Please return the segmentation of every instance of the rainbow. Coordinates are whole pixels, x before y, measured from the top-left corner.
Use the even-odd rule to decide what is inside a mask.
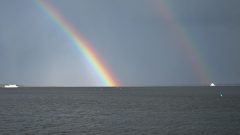
[[[196,43],[193,42],[189,37],[190,37],[187,33],[184,28],[178,20],[170,6],[166,2],[165,0],[152,0],[153,3],[151,3],[157,12],[161,20],[162,19],[168,26],[168,27],[172,34],[174,39],[178,42],[180,46],[187,58],[192,64],[194,67],[193,69],[196,74],[200,80],[199,79],[200,83],[211,83],[213,80],[209,72],[206,67],[206,65],[203,60],[197,48]]]
[[[58,26],[67,36],[71,41],[78,49],[90,65],[104,84],[106,86],[119,86],[118,82],[115,80],[113,76],[110,72],[97,54],[93,49],[80,35],[56,10],[45,1],[43,0],[35,0],[38,6],[39,5],[40,6],[42,10],[46,11],[45,12]]]

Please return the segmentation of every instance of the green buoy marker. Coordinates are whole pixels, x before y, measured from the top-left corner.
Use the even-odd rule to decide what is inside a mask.
[[[120,89],[121,91],[121,88]]]
[[[222,93],[220,93],[220,97],[222,97]]]

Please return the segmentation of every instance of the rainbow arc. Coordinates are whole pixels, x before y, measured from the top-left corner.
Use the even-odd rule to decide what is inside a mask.
[[[179,46],[182,50],[184,53],[186,58],[193,66],[193,70],[196,75],[197,75],[201,82],[202,83],[211,83],[213,80],[209,73],[197,47],[196,43],[190,38],[188,37],[190,37],[175,15],[173,11],[167,2],[169,2],[166,0],[152,0],[151,3],[161,19],[168,25],[168,27],[172,34],[174,39],[178,42]]]
[[[104,84],[104,85],[109,86],[119,86],[118,82],[116,80],[105,65],[97,54],[93,49],[90,44],[85,41],[71,25],[56,11],[50,4],[43,0],[35,0],[36,2],[41,8],[58,26],[68,37],[71,41],[73,45],[75,45],[87,61],[97,74],[98,76]]]

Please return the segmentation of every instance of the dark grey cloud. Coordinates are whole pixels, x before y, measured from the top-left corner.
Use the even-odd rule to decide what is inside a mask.
[[[185,0],[178,1],[174,0],[171,0],[167,2],[169,6],[173,10],[177,18],[181,21],[182,21],[182,25],[215,25],[219,24],[226,25],[234,25],[238,27],[240,26],[240,17],[239,19],[240,14],[239,10],[240,2],[237,0],[233,0],[229,1],[221,0],[200,1],[194,0],[193,1]]]
[[[151,1],[139,0],[128,0],[114,1],[102,0],[96,1],[80,0],[72,0],[67,2],[62,0],[51,0],[46,1],[53,6],[91,45],[122,85],[131,86],[135,85],[140,86],[172,85],[179,84],[199,84],[203,83],[194,69],[194,65],[186,57],[186,53],[182,47],[169,26],[163,22],[163,18],[154,8]],[[0,83],[13,83],[29,85],[91,86],[103,85],[79,51],[72,43],[62,30],[32,1],[2,0],[0,4]],[[240,79],[240,63],[238,59],[240,58],[240,41],[239,37],[240,33],[239,20],[240,13],[239,6],[239,1],[207,0],[183,0],[179,1],[173,0],[165,1],[178,20],[178,25],[183,35],[187,40],[191,40],[195,50],[203,60],[203,64],[214,79],[215,83],[239,83]]]

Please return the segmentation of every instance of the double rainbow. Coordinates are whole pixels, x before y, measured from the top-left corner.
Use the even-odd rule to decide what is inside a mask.
[[[41,9],[45,11],[45,12],[68,37],[71,41],[78,49],[97,74],[98,76],[104,84],[102,85],[109,86],[119,86],[118,82],[115,80],[113,76],[107,68],[103,63],[100,58],[90,45],[85,41],[71,25],[49,4],[46,1],[42,0],[35,0],[37,4],[41,7]]]

